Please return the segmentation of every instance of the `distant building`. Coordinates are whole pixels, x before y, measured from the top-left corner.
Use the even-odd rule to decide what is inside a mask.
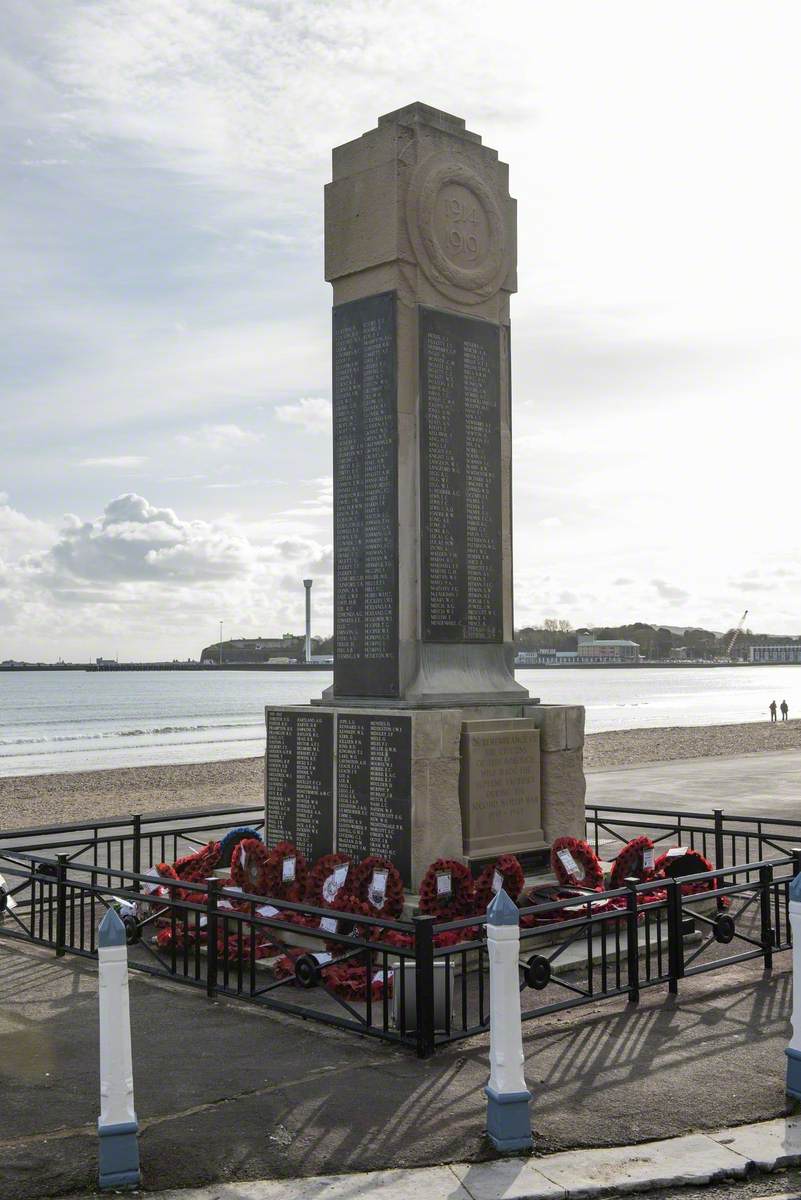
[[[749,661],[753,663],[801,663],[801,644],[791,644],[789,645],[753,645],[749,647]]]
[[[576,654],[578,663],[635,663],[639,661],[639,644],[633,641],[625,639],[595,639],[591,635],[579,634]]]
[[[560,651],[550,648],[542,648],[534,651],[519,651],[515,658],[515,666],[520,667],[524,666],[551,665],[568,665],[577,661],[577,651]]]

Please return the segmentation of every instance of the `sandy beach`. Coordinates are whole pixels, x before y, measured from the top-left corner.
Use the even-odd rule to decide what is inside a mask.
[[[183,809],[261,804],[263,793],[263,761],[260,757],[186,765],[164,765],[83,772],[0,778],[0,829],[20,828],[148,812],[167,812]],[[761,723],[692,727],[651,728],[590,734],[586,739],[585,766],[588,771],[680,759],[735,756],[748,753],[801,749],[801,720],[777,724]]]

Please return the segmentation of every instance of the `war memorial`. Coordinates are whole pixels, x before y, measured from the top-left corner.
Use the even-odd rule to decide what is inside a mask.
[[[491,1145],[503,1152],[532,1147],[523,1053],[536,1059],[538,1122],[557,1150],[690,1133],[688,1152],[718,1155],[704,1179],[765,1167],[747,1126],[742,1153],[694,1131],[778,1113],[786,1093],[801,1100],[801,1011],[795,990],[795,1039],[786,1047],[787,969],[771,974],[780,954],[801,975],[801,821],[730,806],[585,804],[584,708],[544,704],[516,682],[512,668],[512,432],[510,298],[515,289],[515,210],[505,166],[458,117],[416,103],[380,118],[375,129],[335,150],[326,199],[326,278],[333,284],[334,580],[334,684],[308,706],[267,706],[263,801],[88,817],[65,824],[0,830],[0,940],[22,1005],[19,1061],[32,1059],[39,1080],[8,1088],[9,1129],[28,1128],[33,1091],[55,1133],[38,1152],[64,1193],[87,1187],[87,1129],[101,1138],[101,1188],[139,1184],[134,1048],[128,1015],[128,971],[141,973],[130,998],[141,1022],[138,1054],[151,1065],[150,1107],[177,1106],[167,1119],[148,1120],[143,1145],[165,1180],[324,1174],[463,1160],[465,1178]],[[602,1160],[586,1189],[558,1154],[539,1159],[546,1194],[589,1194],[609,1164]],[[56,1194],[52,1186],[18,1191],[30,1172],[28,1136],[4,1142],[4,1171],[22,1197]],[[84,1084],[85,1062],[95,1054],[95,965],[100,969],[101,1120]],[[40,1069],[55,1044],[80,1086],[57,1089]],[[514,1117],[514,1137],[500,1137],[485,1102],[487,1033],[493,1058],[487,1100]],[[196,1016],[202,997],[240,1001],[282,1018],[254,1025],[238,1005],[210,1005]],[[111,983],[127,1036],[113,1037]],[[33,1010],[44,1013],[45,1033],[27,1042]],[[80,979],[90,978],[92,1018],[81,1008]],[[276,1134],[266,1137],[262,1113],[272,1104]],[[84,1157],[63,1154],[65,1129]],[[522,1021],[542,1034],[523,1048]],[[448,1050],[472,1039],[474,1048],[449,1061]],[[771,1161],[788,1161],[784,1140]],[[723,981],[694,982],[717,971]]]
[[[508,168],[461,119],[418,103],[381,117],[375,129],[333,151],[333,176],[325,200],[325,276],[333,285],[334,583],[335,668],[333,686],[311,707],[268,707],[265,770],[266,841],[291,840],[309,859],[336,850],[354,858],[383,855],[395,862],[407,888],[415,889],[428,864],[437,857],[462,860],[479,869],[505,852],[537,866],[557,835],[584,835],[583,708],[542,705],[515,681],[513,670],[511,296],[516,290],[516,203],[509,193]]]

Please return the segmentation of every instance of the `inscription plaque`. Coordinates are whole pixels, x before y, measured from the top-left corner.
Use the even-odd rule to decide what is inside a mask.
[[[533,850],[544,845],[541,818],[539,731],[530,717],[503,720],[469,721],[463,725],[460,791],[465,856],[481,859],[506,852],[519,853]]]
[[[333,843],[333,718],[331,714],[268,708],[266,728],[265,813],[265,841],[271,847],[284,839],[294,844],[307,860],[313,861],[331,851]]]
[[[356,861],[371,855],[380,855],[391,860],[399,871],[406,886],[411,886],[411,717],[341,714],[337,718],[337,850],[349,854]]]
[[[502,642],[501,448],[500,437],[500,329],[492,323],[420,307],[420,396],[422,621],[424,641],[472,643]]]
[[[333,307],[334,569],[334,633],[335,637],[334,696],[397,696],[399,692],[398,649],[397,432],[397,366],[395,293],[384,293]]]

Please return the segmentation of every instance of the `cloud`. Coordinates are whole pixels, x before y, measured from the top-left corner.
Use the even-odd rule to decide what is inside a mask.
[[[633,579],[626,577],[618,577],[613,582],[613,586],[617,587],[622,586],[627,586],[631,585],[635,582]]]
[[[109,644],[132,660],[196,656],[213,634],[210,624],[219,617],[234,623],[243,634],[302,629],[304,600],[302,578],[315,578],[315,632],[329,633],[332,595],[332,548],[325,540],[286,532],[274,533],[267,522],[246,524],[232,516],[211,521],[184,518],[172,508],[158,505],[135,493],[125,493],[104,504],[100,515],[88,521],[72,513],[64,516],[59,530],[43,527],[5,504],[0,507],[0,533],[12,534],[18,557],[9,557],[0,538],[0,621],[10,657],[50,661],[58,654],[79,661]],[[32,551],[31,527],[44,547]]]
[[[37,564],[53,587],[70,580],[90,583],[122,581],[192,581],[225,579],[240,576],[252,562],[253,552],[247,541],[202,521],[183,521],[170,508],[158,508],[139,495],[128,493],[108,503],[101,518],[88,522],[79,522],[73,517],[68,518],[57,541]]]
[[[560,517],[556,516],[550,516],[541,519],[539,522],[540,526],[544,528],[556,528],[561,527],[562,521]]]
[[[9,496],[4,492],[0,492],[0,555],[9,560],[42,548],[52,542],[53,530],[43,521],[32,518],[13,508],[9,503]]]
[[[77,465],[83,467],[135,468],[141,466],[148,461],[147,456],[128,455],[106,457],[88,458],[79,461]]]
[[[676,586],[669,584],[663,580],[659,579],[654,579],[651,584],[656,590],[659,597],[672,603],[678,604],[690,599],[690,593]]]
[[[279,420],[288,424],[298,425],[305,431],[313,434],[330,432],[331,426],[331,402],[321,398],[309,397],[300,399],[292,403],[276,406],[275,412]]]
[[[175,440],[180,446],[196,450],[231,450],[240,447],[252,445],[260,440],[260,435],[252,431],[245,430],[233,423],[224,424],[204,425],[194,431],[177,435]]]

